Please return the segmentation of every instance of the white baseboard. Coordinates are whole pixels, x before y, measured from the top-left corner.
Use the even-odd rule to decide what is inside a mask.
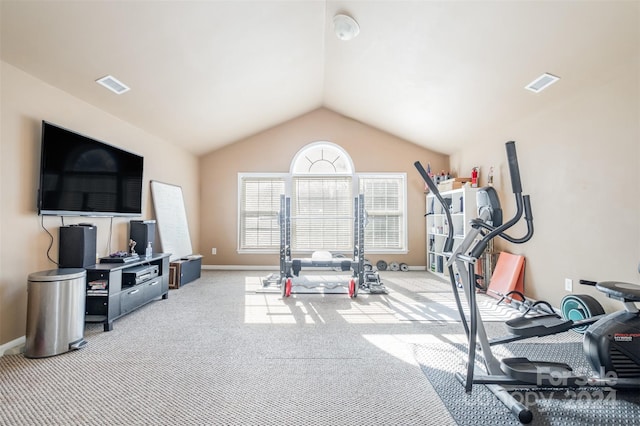
[[[270,266],[237,265],[202,265],[202,270],[260,270],[269,271],[273,270],[278,271],[280,266],[275,266],[269,265]]]
[[[7,355],[19,354],[26,341],[26,337],[24,336],[18,338],[4,344],[0,346],[0,356]]]
[[[241,265],[202,265],[202,270],[248,270],[269,271],[273,270],[278,271],[280,266],[267,265],[269,266]],[[426,271],[426,266],[409,266],[409,270]]]

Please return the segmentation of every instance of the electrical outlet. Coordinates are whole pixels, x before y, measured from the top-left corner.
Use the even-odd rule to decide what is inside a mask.
[[[216,248],[212,248],[211,250],[211,254],[214,255],[218,254],[217,253],[217,249]]]
[[[568,278],[565,278],[565,289],[566,291],[571,292],[572,290],[572,279]]]

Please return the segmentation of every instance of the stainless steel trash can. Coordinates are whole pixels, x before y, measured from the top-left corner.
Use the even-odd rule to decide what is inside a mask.
[[[63,268],[38,272],[30,274],[28,278],[28,297],[26,339],[24,355],[29,358],[41,358],[60,354],[85,346],[84,333],[85,302],[86,290],[86,270],[79,268]]]

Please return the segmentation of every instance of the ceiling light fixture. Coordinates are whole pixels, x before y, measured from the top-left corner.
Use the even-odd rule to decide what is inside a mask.
[[[559,77],[553,75],[548,73],[545,73],[527,85],[525,89],[529,90],[535,93],[538,93],[545,89],[560,79]]]
[[[347,15],[343,14],[338,14],[333,17],[334,29],[336,35],[340,40],[347,41],[352,39],[356,37],[359,33],[359,26],[357,22],[351,17]]]
[[[126,92],[130,90],[130,88],[121,82],[111,75],[106,76],[101,78],[95,81],[99,84],[103,86],[117,94],[121,94]]]

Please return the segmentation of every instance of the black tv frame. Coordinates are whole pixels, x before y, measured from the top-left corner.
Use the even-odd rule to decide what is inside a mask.
[[[37,207],[38,215],[66,216],[110,217],[138,217],[142,215],[142,202],[144,175],[144,157],[96,139],[65,128],[53,123],[43,120],[42,125],[40,170],[37,200]],[[66,147],[75,146],[81,151],[79,147],[94,147],[105,159],[112,160],[120,167],[120,163],[125,163],[136,166],[131,167],[122,175],[123,170],[116,168],[112,170],[93,170],[86,166],[80,171],[61,170],[58,176],[47,176],[47,161],[65,159],[70,161],[72,155],[79,155],[86,154],[89,149],[79,153],[66,152],[55,159],[55,154],[49,153],[54,142],[50,136],[51,131],[65,133],[69,140],[64,140]],[[89,179],[101,179],[114,188],[110,191],[99,192],[94,189],[73,191],[61,188],[64,183],[77,182]],[[80,206],[76,200],[75,205],[67,203],[56,206],[44,198],[56,193],[60,196],[74,196],[82,199]],[[126,199],[127,187],[134,187],[133,198],[138,202],[129,207],[123,203]],[[110,194],[115,201],[100,203],[99,197]],[[86,200],[93,195],[98,201],[95,206]],[[53,182],[58,188],[49,194],[46,188],[51,186]]]

